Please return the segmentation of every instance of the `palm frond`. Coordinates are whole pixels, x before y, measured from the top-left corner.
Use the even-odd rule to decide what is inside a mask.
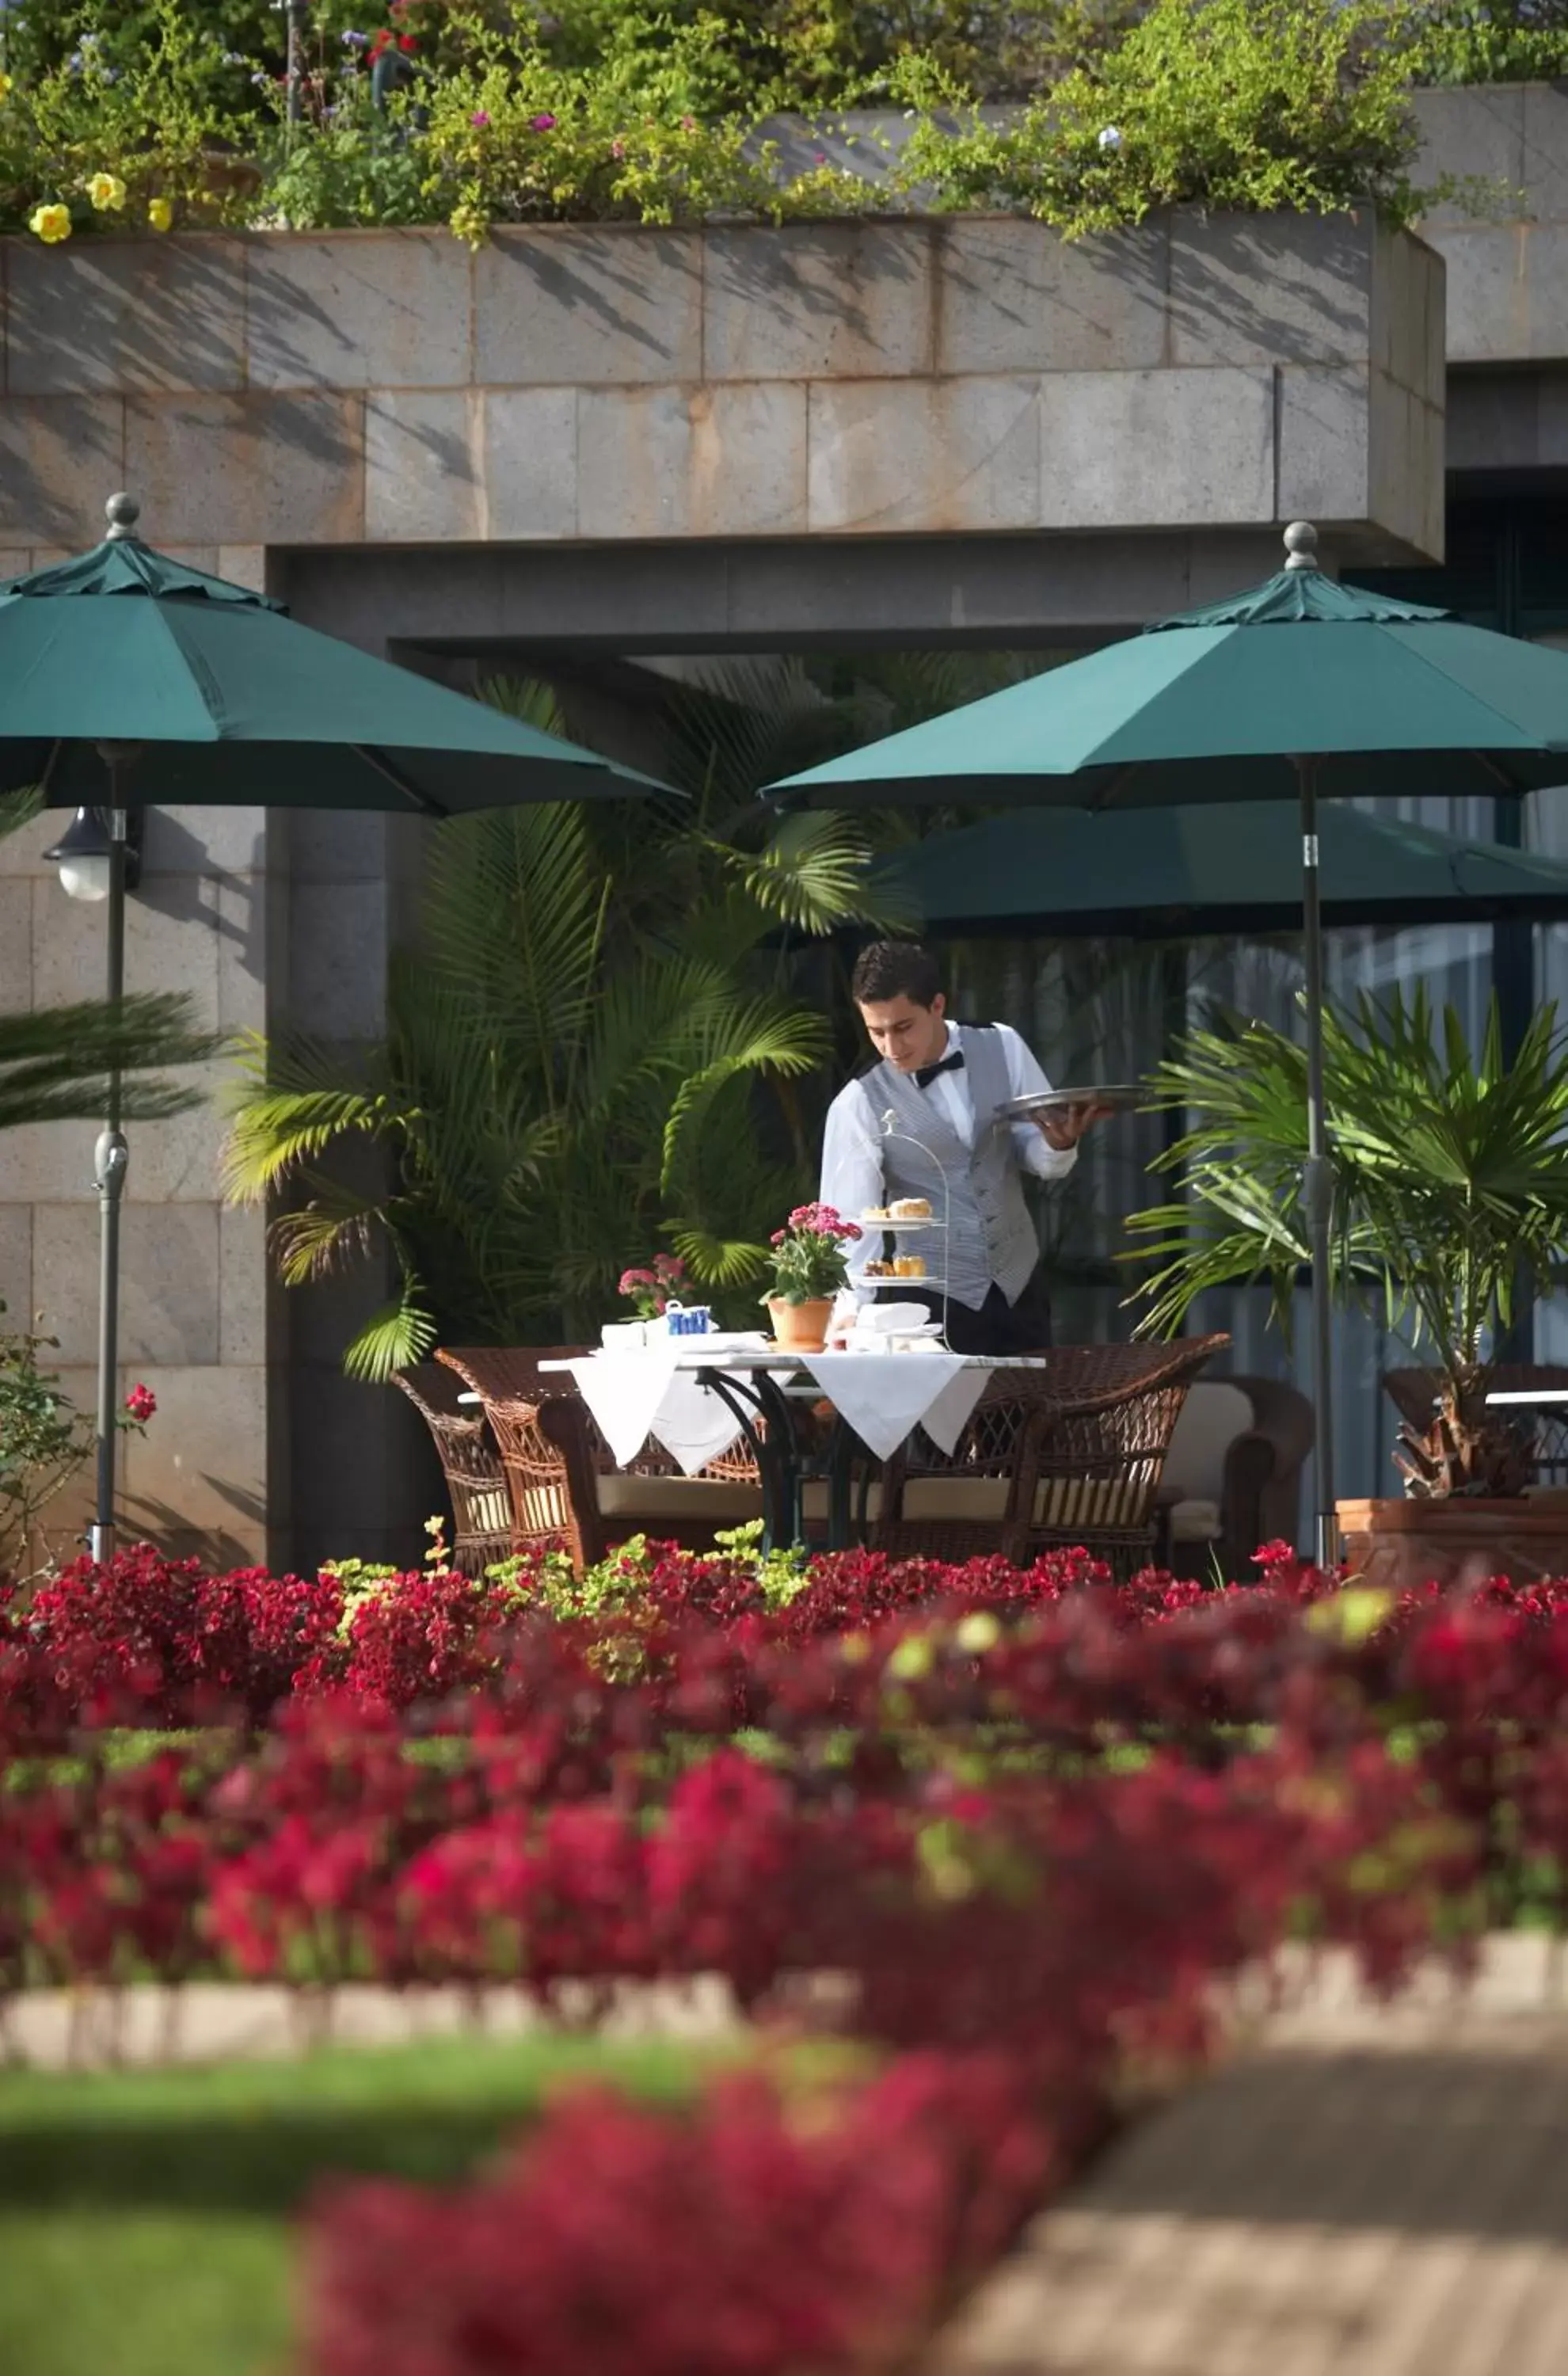
[[[347,1373],[368,1384],[386,1384],[397,1372],[423,1360],[438,1339],[439,1331],[434,1317],[424,1305],[419,1282],[410,1277],[405,1279],[401,1295],[381,1306],[360,1329],[344,1352],[343,1366]]]
[[[1329,1013],[1324,1024],[1325,1096],[1335,1191],[1330,1254],[1336,1290],[1369,1304],[1419,1344],[1429,1341],[1451,1375],[1475,1361],[1490,1334],[1507,1318],[1520,1277],[1549,1292],[1568,1262],[1568,1051],[1550,1007],[1535,1016],[1512,1063],[1505,1060],[1495,1009],[1474,1050],[1454,1009],[1438,1017],[1423,989]],[[1187,1109],[1191,1124],[1155,1167],[1180,1172],[1188,1198],[1132,1218],[1157,1267],[1134,1297],[1147,1302],[1146,1327],[1168,1328],[1206,1287],[1267,1277],[1278,1319],[1287,1324],[1292,1287],[1308,1253],[1301,1206],[1301,1167],[1306,1152],[1306,1057],[1298,1044],[1262,1025],[1194,1030],[1155,1078],[1157,1102]]]
[[[766,1275],[770,1250],[766,1241],[724,1239],[701,1224],[677,1218],[670,1227],[674,1249],[687,1264],[694,1278],[705,1286],[721,1289],[737,1289],[759,1282]]]
[[[271,1041],[251,1033],[240,1043],[237,1077],[230,1090],[231,1127],[220,1159],[223,1194],[232,1203],[259,1203],[303,1165],[316,1161],[341,1139],[404,1136],[417,1127],[419,1116],[374,1082],[356,1079],[327,1051],[303,1037]]]
[[[100,1120],[106,1110],[111,1071],[120,1074],[122,1111],[126,1120],[160,1120],[182,1113],[204,1102],[202,1087],[159,1077],[160,1069],[206,1063],[225,1047],[224,1035],[196,1027],[192,1001],[184,993],[164,992],[130,995],[116,1009],[104,1002],[84,1002],[22,1012],[0,1013],[0,1131],[50,1121]]]
[[[276,1218],[269,1232],[279,1260],[279,1273],[287,1285],[301,1285],[366,1258],[388,1226],[389,1211],[386,1198],[361,1194],[340,1182],[316,1177],[309,1180],[310,1202]]]
[[[481,680],[476,687],[477,697],[485,705],[519,722],[532,726],[544,732],[564,736],[567,733],[566,721],[554,688],[538,679],[493,677]]]
[[[0,796],[0,839],[27,825],[42,811],[44,793],[42,785],[19,789]]]
[[[861,826],[841,812],[804,810],[785,814],[759,853],[731,847],[722,850],[722,861],[766,918],[776,919],[813,934],[828,933],[849,921],[872,922],[891,930],[915,922],[919,912],[912,902],[886,885],[877,886],[868,879],[873,860],[873,847]]]

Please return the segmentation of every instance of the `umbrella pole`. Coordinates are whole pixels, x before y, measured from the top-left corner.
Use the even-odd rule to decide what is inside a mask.
[[[115,1455],[117,1437],[118,1301],[121,1209],[128,1151],[121,1128],[122,1084],[118,1062],[111,1063],[105,1123],[95,1147],[95,1178],[100,1202],[101,1237],[95,1519],[90,1530],[91,1557],[100,1564],[113,1558],[115,1548]],[[116,1021],[123,1007],[126,828],[126,813],[119,804],[118,761],[111,758],[110,868],[107,928],[107,1001]]]
[[[1311,1256],[1313,1377],[1315,1427],[1314,1465],[1317,1502],[1314,1554],[1320,1565],[1332,1565],[1338,1558],[1338,1542],[1335,1491],[1330,1254],[1333,1179],[1326,1141],[1324,1036],[1324,1001],[1315,760],[1305,755],[1297,759],[1301,831],[1308,1073],[1308,1149],[1302,1175],[1302,1203]]]

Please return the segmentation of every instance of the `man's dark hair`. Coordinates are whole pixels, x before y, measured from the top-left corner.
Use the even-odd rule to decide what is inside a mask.
[[[851,994],[856,1004],[884,1003],[904,995],[920,1006],[930,1008],[942,990],[942,971],[934,956],[923,947],[908,942],[882,942],[866,945],[857,957],[851,979]]]

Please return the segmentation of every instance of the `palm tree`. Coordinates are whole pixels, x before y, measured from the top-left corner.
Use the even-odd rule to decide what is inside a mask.
[[[1538,1011],[1513,1058],[1506,1058],[1495,1003],[1477,1053],[1452,1007],[1439,1023],[1423,990],[1380,1004],[1363,992],[1353,1014],[1330,1014],[1325,1024],[1325,1089],[1336,1195],[1331,1256],[1336,1290],[1375,1309],[1389,1328],[1408,1328],[1413,1346],[1429,1345],[1443,1384],[1434,1428],[1420,1436],[1404,1430],[1401,1461],[1410,1491],[1425,1496],[1515,1493],[1527,1475],[1513,1431],[1486,1410],[1488,1350],[1521,1297],[1553,1290],[1568,1273],[1568,1047],[1550,1005]],[[1181,1171],[1188,1197],[1134,1216],[1127,1226],[1150,1239],[1155,1272],[1136,1292],[1148,1304],[1144,1328],[1174,1332],[1194,1299],[1207,1289],[1241,1281],[1268,1283],[1278,1325],[1289,1327],[1294,1285],[1311,1255],[1301,1209],[1301,1168],[1306,1150],[1306,1053],[1272,1028],[1255,1023],[1194,1031],[1153,1078],[1158,1104],[1187,1111],[1190,1125],[1157,1167]]]
[[[809,1142],[788,1092],[826,1063],[830,1020],[794,991],[791,937],[820,935],[849,921],[896,921],[862,888],[869,849],[862,827],[821,811],[765,822],[751,794],[770,775],[851,740],[863,721],[789,667],[766,695],[756,671],[740,670],[677,695],[671,711],[671,771],[689,792],[685,802],[533,805],[451,822],[432,838],[420,944],[394,961],[386,1039],[357,1070],[305,1040],[248,1043],[227,1158],[227,1190],[235,1198],[302,1197],[274,1226],[282,1277],[299,1285],[358,1259],[391,1257],[396,1290],[346,1348],[351,1373],[378,1380],[426,1353],[440,1330],[502,1343],[581,1334],[612,1305],[619,1272],[669,1241],[705,1289],[722,1294],[754,1289],[765,1267],[766,1234],[805,1187]],[[489,687],[487,697],[557,729],[554,699],[540,688]],[[339,1158],[355,1143],[374,1152],[350,1178]]]

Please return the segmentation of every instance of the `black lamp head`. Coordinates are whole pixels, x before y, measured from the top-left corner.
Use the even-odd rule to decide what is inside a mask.
[[[107,891],[107,867],[112,849],[109,812],[102,807],[79,807],[60,840],[43,853],[45,861],[61,865],[63,881],[69,870],[83,885],[93,880],[101,865],[103,890]],[[137,888],[141,871],[142,820],[140,810],[126,811],[126,835],[125,846],[125,883],[127,892]],[[77,891],[75,896],[103,896],[103,892]]]

